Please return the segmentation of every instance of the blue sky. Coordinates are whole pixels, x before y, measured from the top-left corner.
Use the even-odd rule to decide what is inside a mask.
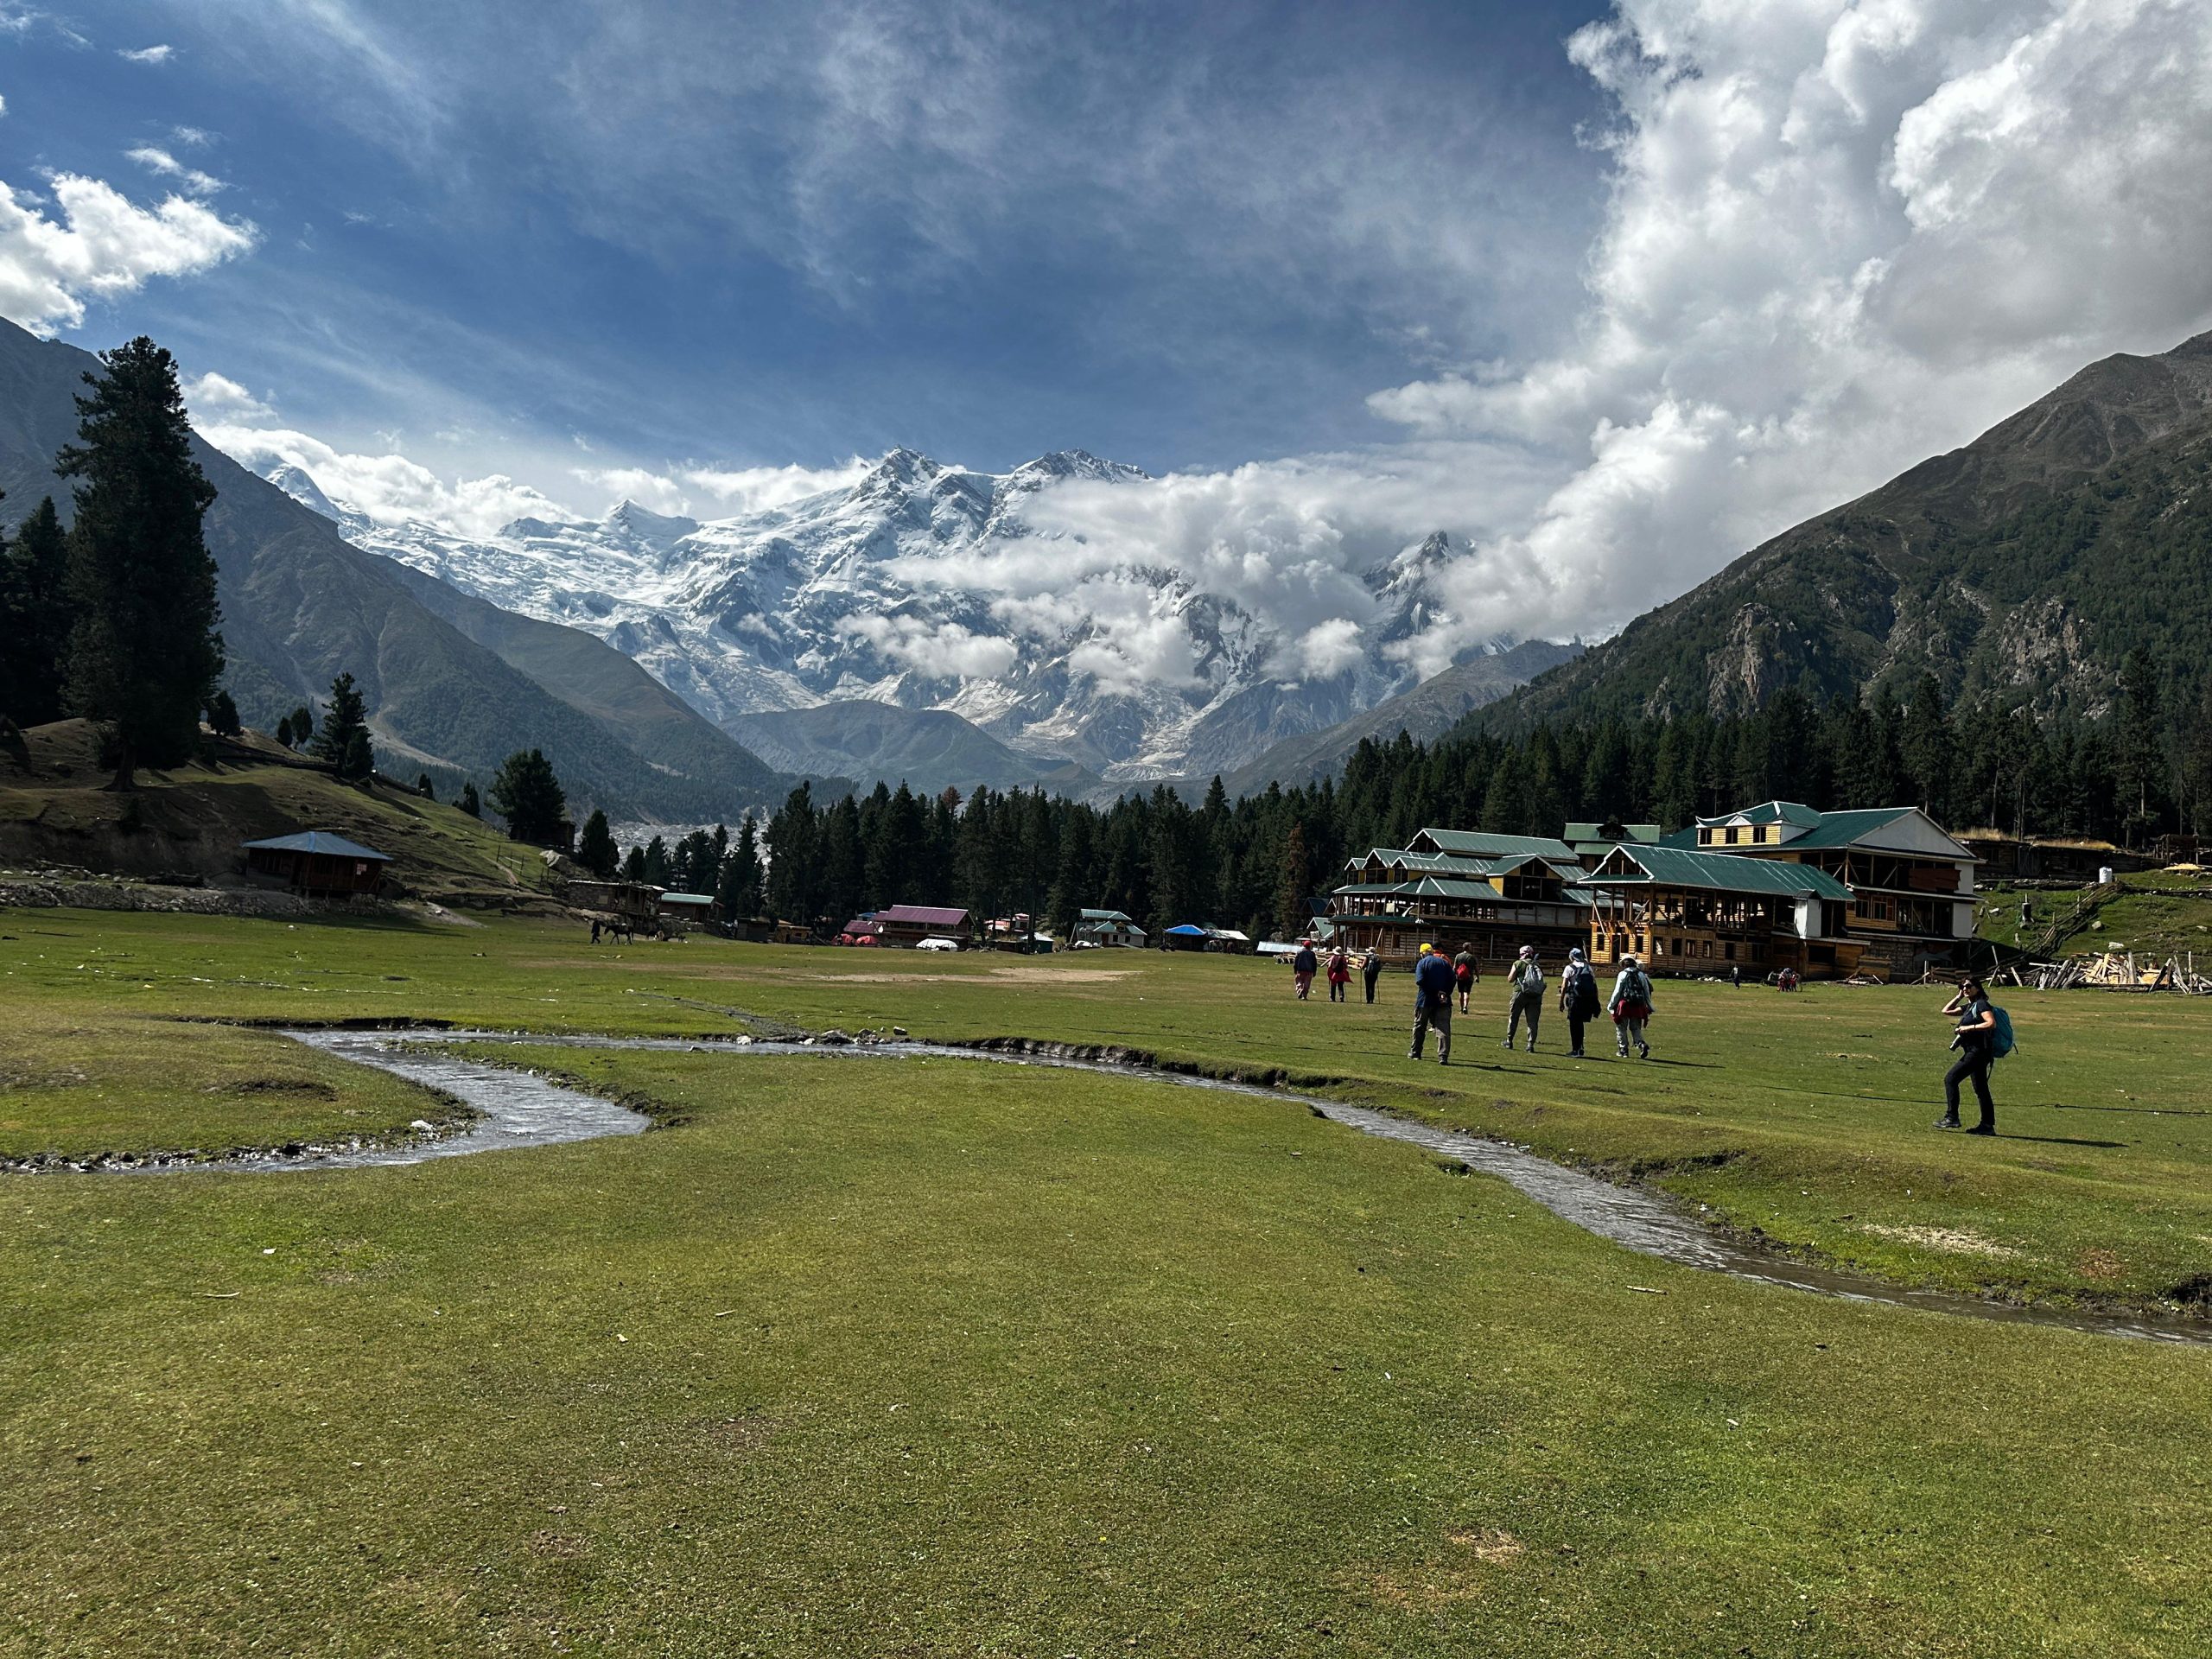
[[[2212,7],[2199,0],[1605,0],[1604,3],[1055,4],[836,0],[795,5],[222,0],[49,7],[0,0],[0,314],[93,346],[147,331],[180,352],[202,429],[242,459],[295,461],[373,518],[427,517],[477,536],[547,504],[596,513],[621,494],[709,516],[798,493],[895,444],[989,469],[1078,446],[1162,475],[1105,498],[1056,491],[1042,518],[1146,562],[1248,572],[1255,606],[1294,568],[1357,571],[1440,528],[1459,544],[1430,663],[1495,635],[1605,632],[1689,586],[1764,537],[1969,438],[2103,354],[2160,351],[2212,326]]]
[[[99,345],[143,330],[273,402],[286,420],[350,448],[388,435],[432,467],[503,467],[556,490],[582,438],[609,466],[677,461],[823,465],[900,443],[991,468],[1075,445],[1164,472],[1372,441],[1385,434],[1365,395],[1436,367],[1540,350],[1573,318],[1574,268],[1603,208],[1602,160],[1578,137],[1601,100],[1561,43],[1595,9],[1545,4],[847,6],[118,4],[32,18],[0,44],[0,178],[35,189],[42,171],[101,178],[143,205],[175,183],[126,155],[150,146],[223,182],[207,205],[259,231],[251,255],[92,302],[66,338]],[[119,55],[166,45],[159,62]]]

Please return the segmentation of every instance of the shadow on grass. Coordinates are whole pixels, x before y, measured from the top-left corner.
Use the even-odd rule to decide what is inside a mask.
[[[2190,1109],[2160,1109],[2135,1106],[2129,1107],[2073,1103],[2052,1103],[2049,1109],[2070,1111],[2076,1110],[2158,1116],[2202,1117],[2212,1116],[2212,1111]]]
[[[2049,1144],[2068,1145],[2091,1148],[2118,1149],[2125,1148],[2129,1143],[2116,1141],[2022,1135],[2001,1130],[1993,1138]]]

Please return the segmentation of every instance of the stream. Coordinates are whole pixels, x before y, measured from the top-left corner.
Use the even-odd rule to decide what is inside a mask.
[[[788,1041],[543,1035],[491,1031],[347,1031],[296,1029],[283,1035],[334,1057],[368,1065],[454,1096],[482,1115],[464,1129],[447,1137],[382,1147],[170,1167],[303,1170],[406,1165],[487,1151],[559,1144],[644,1132],[650,1121],[628,1107],[520,1071],[433,1052],[441,1046],[467,1043],[709,1054],[734,1059],[790,1055],[841,1064],[882,1064],[920,1058],[1079,1071],[1294,1104],[1349,1129],[1418,1147],[1455,1166],[1498,1177],[1546,1210],[1586,1231],[1641,1255],[1745,1281],[1860,1302],[2134,1339],[2201,1344],[2212,1343],[2212,1324],[2183,1318],[2019,1306],[1949,1292],[1896,1286],[1846,1270],[1797,1262],[1735,1245],[1658,1192],[1617,1185],[1504,1141],[1280,1088],[1195,1077],[1101,1060],[1021,1054],[904,1041],[832,1046]]]

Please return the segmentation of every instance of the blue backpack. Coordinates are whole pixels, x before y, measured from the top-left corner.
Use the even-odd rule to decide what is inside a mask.
[[[2016,1041],[2012,1026],[2006,1010],[1993,1004],[1992,1010],[1994,1024],[1991,1034],[1992,1039],[1991,1051],[1993,1058],[2005,1058],[2015,1050]]]

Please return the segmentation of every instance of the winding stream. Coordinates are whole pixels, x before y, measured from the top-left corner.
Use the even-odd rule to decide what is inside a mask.
[[[1856,1301],[2130,1338],[2196,1344],[2212,1344],[2212,1325],[2177,1317],[2076,1312],[2014,1306],[1942,1291],[1897,1287],[1853,1273],[1771,1256],[1732,1244],[1659,1193],[1612,1184],[1504,1141],[1287,1090],[1197,1077],[1100,1060],[990,1051],[906,1041],[830,1046],[788,1041],[562,1036],[486,1031],[346,1031],[294,1029],[282,1034],[311,1047],[447,1093],[482,1114],[465,1129],[446,1137],[384,1147],[166,1166],[275,1170],[353,1168],[412,1164],[481,1152],[559,1144],[644,1132],[650,1121],[628,1107],[520,1071],[434,1052],[438,1046],[469,1043],[709,1054],[731,1058],[791,1055],[851,1065],[930,1058],[1080,1071],[1294,1104],[1350,1129],[1413,1145],[1468,1170],[1495,1175],[1564,1220],[1638,1254],[1743,1280]]]

